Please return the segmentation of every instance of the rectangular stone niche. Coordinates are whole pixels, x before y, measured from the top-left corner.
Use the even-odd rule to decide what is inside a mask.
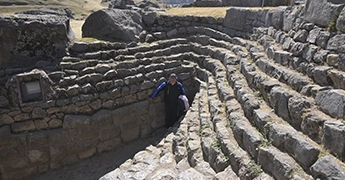
[[[19,89],[19,92],[18,97],[20,101],[20,104],[23,104],[37,102],[41,102],[44,100],[44,96],[42,86],[42,82],[41,75],[39,74],[26,74],[24,75],[19,75],[16,77]]]

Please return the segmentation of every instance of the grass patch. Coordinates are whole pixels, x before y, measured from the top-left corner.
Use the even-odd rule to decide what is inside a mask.
[[[260,176],[258,175],[264,171],[262,170],[260,165],[256,164],[255,161],[251,160],[248,165],[248,169],[250,170],[252,177],[255,177]]]
[[[218,139],[215,139],[211,146],[217,148],[219,150],[221,150],[221,144]]]
[[[96,38],[89,37],[86,37],[78,39],[78,41],[85,42],[93,42],[98,41],[103,42],[103,40],[96,39]]]
[[[190,15],[195,16],[204,16],[208,17],[209,16],[217,18],[221,17],[225,17],[226,13],[227,10],[231,8],[232,7],[211,7],[213,8],[207,7],[190,7],[188,8],[174,8],[166,9],[166,13],[169,15],[184,16]],[[247,8],[255,11],[264,10],[276,9],[278,7],[266,7],[262,8],[258,7],[254,7],[252,8]]]
[[[232,129],[233,129],[236,124],[234,121],[227,121],[226,127]]]
[[[226,9],[227,10],[230,8],[228,7],[217,7],[213,8],[199,7],[192,7],[190,8],[174,8],[166,9],[166,13],[169,15],[182,16],[189,16],[187,15],[196,16],[203,16],[207,17],[210,16],[218,18],[219,17],[225,17],[226,13]]]

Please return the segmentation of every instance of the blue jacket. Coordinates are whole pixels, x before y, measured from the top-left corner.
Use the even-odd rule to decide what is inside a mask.
[[[183,85],[179,82],[177,82],[173,85],[167,82],[164,82],[160,84],[151,96],[151,98],[155,98],[160,91],[163,90],[164,90],[164,99],[165,103],[173,104],[177,104],[178,103],[178,99],[179,95],[185,95],[185,91]]]

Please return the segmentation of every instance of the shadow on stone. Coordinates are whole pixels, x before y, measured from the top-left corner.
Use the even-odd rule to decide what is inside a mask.
[[[164,128],[158,130],[150,137],[143,139],[141,139],[128,143],[122,145],[115,150],[96,155],[88,159],[85,159],[75,164],[41,174],[27,178],[29,180],[40,180],[53,179],[57,180],[70,179],[75,179],[92,180],[97,179],[111,171],[117,168],[127,160],[132,159],[136,153],[143,150],[147,147],[151,145],[155,146],[157,144],[162,140],[167,132],[168,131]]]

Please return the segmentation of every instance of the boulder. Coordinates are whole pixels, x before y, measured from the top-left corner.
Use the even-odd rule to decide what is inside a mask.
[[[330,155],[326,155],[318,159],[318,161],[312,166],[310,168],[311,173],[314,178],[321,179],[339,179],[337,180],[344,179],[345,177],[345,171],[344,167],[342,167],[334,157]]]
[[[314,68],[312,72],[313,78],[315,82],[316,83],[322,86],[330,86],[334,84],[329,76],[329,71],[334,68],[327,66],[318,66]]]
[[[321,28],[314,28],[316,29],[312,29],[309,33],[307,40],[307,42],[314,44],[316,43],[316,40],[319,34],[320,34]]]
[[[272,15],[272,19],[271,19],[273,27],[277,29],[283,29],[284,15],[287,8],[288,7],[281,6],[274,10]]]
[[[108,41],[129,42],[139,42],[139,35],[141,31],[142,33],[143,27],[142,18],[140,14],[134,11],[129,10],[113,9],[103,9],[98,11],[91,14],[85,21],[82,27],[82,37],[92,37]]]
[[[247,8],[231,7],[233,8],[228,9],[225,16],[223,25],[229,28],[230,28],[242,31],[244,28],[246,24],[245,25],[248,13],[249,15],[249,9]]]
[[[319,105],[322,110],[331,116],[337,118],[343,118],[345,113],[344,114],[345,100],[345,92],[344,90],[336,89],[334,90],[328,90],[319,92],[316,96],[315,99],[316,104]]]
[[[9,64],[14,66],[29,67],[33,66],[36,61],[44,59],[46,60],[60,58],[66,55],[66,48],[70,42],[75,37],[69,23],[69,18],[65,16],[51,15],[39,15],[18,14],[5,17],[0,15],[0,65],[5,64]]]
[[[327,50],[333,50],[339,53],[344,53],[345,51],[345,34],[339,34],[329,39],[327,46]]]
[[[295,23],[297,16],[298,18],[299,8],[295,7],[288,7],[285,12],[284,14],[283,25],[283,30],[287,32],[291,30],[294,26],[294,21]]]
[[[323,47],[321,48],[326,48],[328,40],[329,40],[330,36],[330,32],[326,31],[320,31],[317,36],[316,39],[316,43],[317,45]]]
[[[321,26],[326,27],[333,21],[336,20],[336,14],[341,12],[344,6],[344,4],[333,4],[332,1],[328,2],[330,0],[307,0],[306,3],[305,13],[304,20],[308,22],[312,22],[313,23]]]
[[[325,148],[326,148],[339,157],[341,157],[344,155],[345,151],[345,125],[341,122],[340,121],[336,122],[330,121],[326,121],[324,124],[324,132],[322,141],[323,141]]]
[[[147,27],[151,27],[153,25],[157,18],[157,14],[156,12],[152,12],[148,11],[150,12],[143,12],[142,14],[142,18],[143,22]]]

